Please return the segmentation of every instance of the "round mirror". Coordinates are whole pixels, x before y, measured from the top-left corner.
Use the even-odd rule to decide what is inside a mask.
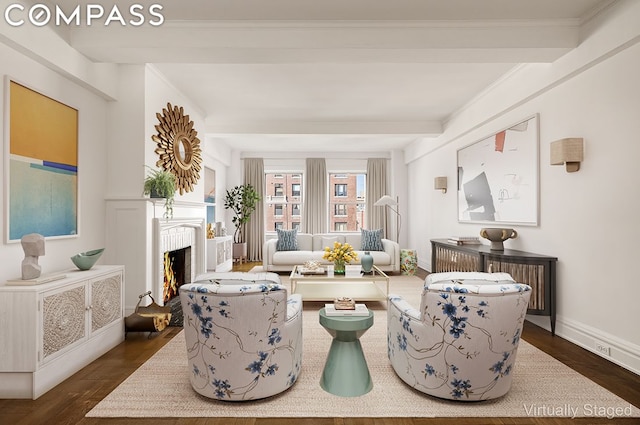
[[[190,140],[183,136],[179,138],[178,143],[174,143],[174,155],[176,160],[181,168],[186,169],[190,168],[192,161],[192,153],[191,144]]]

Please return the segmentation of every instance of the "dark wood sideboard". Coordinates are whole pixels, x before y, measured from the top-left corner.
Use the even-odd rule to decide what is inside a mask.
[[[557,258],[549,256],[509,249],[502,251],[492,251],[488,245],[458,245],[445,239],[432,239],[431,243],[432,253],[432,272],[450,272],[454,271],[469,272],[507,272],[518,282],[527,284],[532,287],[532,292],[527,313],[535,315],[550,316],[551,333],[555,336],[556,308],[556,268]]]

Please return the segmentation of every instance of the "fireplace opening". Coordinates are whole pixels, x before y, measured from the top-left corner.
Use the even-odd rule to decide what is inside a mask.
[[[164,253],[164,273],[163,300],[165,305],[178,295],[179,287],[184,284],[191,283],[191,247],[187,247]]]

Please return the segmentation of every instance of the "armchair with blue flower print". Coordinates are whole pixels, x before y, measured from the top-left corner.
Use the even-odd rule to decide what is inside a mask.
[[[423,288],[420,309],[416,309],[400,296],[389,294],[388,319],[388,357],[397,375],[406,383],[417,390],[436,397],[460,401],[471,401],[492,399],[502,396],[508,392],[511,386],[516,356],[531,292],[531,286],[515,282],[508,273],[449,272],[428,274]]]
[[[294,385],[300,373],[302,358],[302,298],[295,294],[288,296],[286,288],[278,283],[253,282],[249,281],[242,284],[217,284],[203,281],[181,286],[179,291],[184,317],[184,327],[190,382],[196,392],[210,398],[229,401],[238,401],[265,398],[279,393]]]

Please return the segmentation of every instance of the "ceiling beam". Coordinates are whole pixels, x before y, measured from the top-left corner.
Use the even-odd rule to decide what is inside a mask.
[[[348,21],[308,22],[166,22],[162,27],[79,27],[69,30],[70,45],[97,62],[130,63],[175,63],[180,62],[199,63],[242,63],[349,62],[438,62],[454,63],[475,62],[552,62],[579,44],[579,21],[572,19],[557,20],[470,21],[418,22],[354,22]]]
[[[311,122],[307,121],[277,122],[217,122],[213,119],[206,119],[204,133],[221,135],[244,134],[353,134],[405,135],[436,136],[443,132],[441,123],[437,121],[390,122],[380,121],[354,122],[328,122],[317,121]]]

